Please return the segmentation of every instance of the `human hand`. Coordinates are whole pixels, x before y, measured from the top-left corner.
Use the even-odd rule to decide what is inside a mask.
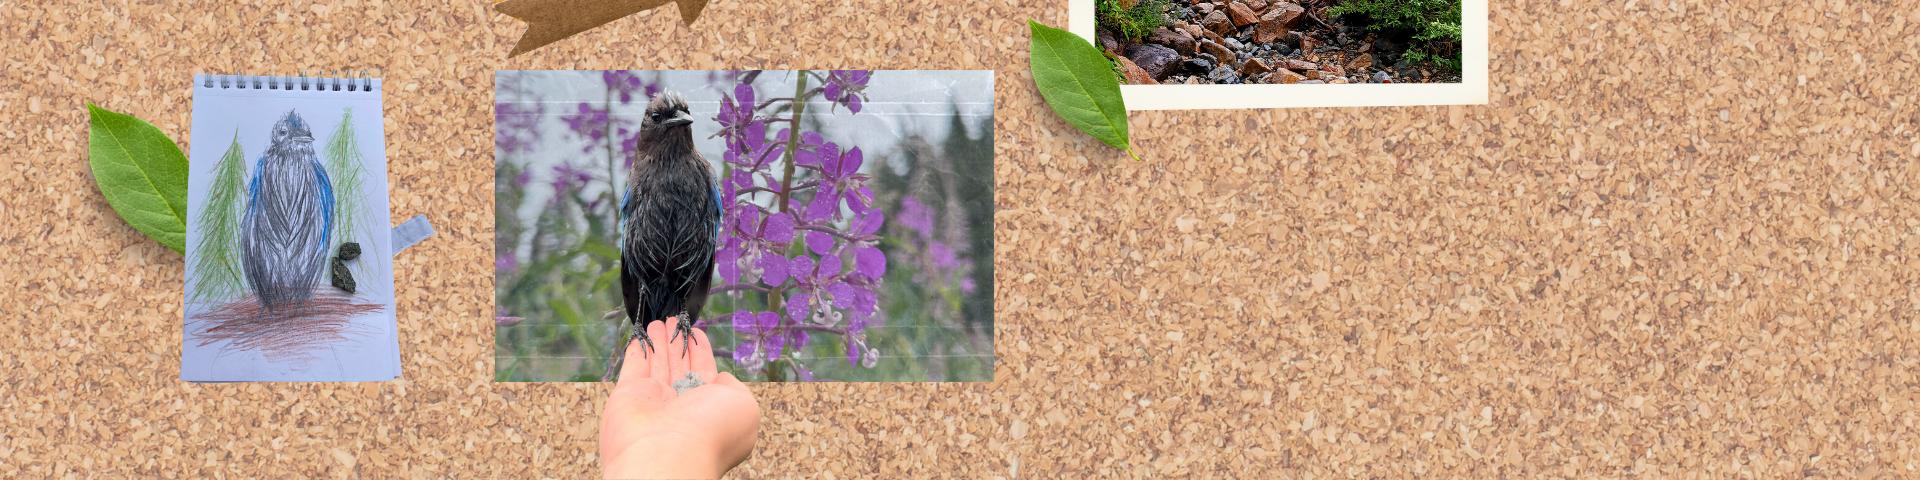
[[[710,342],[703,330],[693,330],[694,343],[687,354],[686,338],[668,342],[673,320],[649,323],[647,334],[654,349],[633,340],[627,347],[620,377],[604,408],[600,430],[600,454],[605,478],[717,478],[745,460],[752,453],[760,421],[760,408],[748,389],[730,373],[718,373]],[[704,384],[677,394],[671,384],[686,377],[690,371]]]

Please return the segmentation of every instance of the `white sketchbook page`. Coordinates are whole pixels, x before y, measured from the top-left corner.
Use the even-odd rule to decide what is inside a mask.
[[[388,223],[390,216],[381,95],[377,79],[374,91],[264,90],[204,86],[204,78],[196,78],[194,85],[188,209],[186,289],[187,301],[183,334],[181,378],[188,381],[377,381],[394,379],[400,374],[392,267],[392,248]],[[329,144],[349,108],[363,171],[359,193],[361,207],[355,217],[353,239],[362,246],[362,255],[349,264],[358,286],[351,303],[378,306],[378,311],[348,317],[345,335],[298,349],[300,353],[271,355],[221,339],[202,346],[202,334],[211,326],[205,317],[223,302],[194,302],[192,289],[199,274],[195,252],[203,237],[200,224],[219,161],[237,137],[245,158],[244,179],[251,182],[256,162],[269,148],[273,127],[288,111],[297,111],[312,132],[316,156],[326,164]],[[324,273],[318,289],[346,295],[332,287]],[[336,198],[347,194],[336,190]]]

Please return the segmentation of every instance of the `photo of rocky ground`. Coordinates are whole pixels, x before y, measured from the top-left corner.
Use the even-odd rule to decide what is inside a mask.
[[[1459,82],[1458,0],[1296,0],[1097,0],[1097,44],[1112,60],[1124,84],[1273,84],[1430,83]]]

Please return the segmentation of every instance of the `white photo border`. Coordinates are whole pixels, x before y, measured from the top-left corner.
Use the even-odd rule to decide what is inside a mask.
[[[1488,103],[1488,0],[1462,0],[1462,81],[1458,83],[1326,84],[1192,85],[1121,85],[1121,91],[1128,110],[1236,109],[1448,105],[1479,105]],[[1095,42],[1094,0],[1068,0],[1069,4],[1069,32]]]

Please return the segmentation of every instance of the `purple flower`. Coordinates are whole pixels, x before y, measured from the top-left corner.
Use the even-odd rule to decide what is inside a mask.
[[[804,219],[810,223],[838,219],[842,202],[857,215],[870,210],[870,202],[873,197],[871,189],[866,186],[866,177],[858,172],[864,162],[864,155],[857,146],[843,153],[835,143],[827,142],[814,151],[795,157],[806,157],[806,162],[796,158],[796,163],[807,166],[819,172],[818,189],[807,208]]]
[[[790,275],[789,262],[783,253],[787,245],[792,242],[795,234],[795,222],[792,215],[784,212],[768,213],[753,205],[736,202],[735,207],[727,216],[726,236],[722,241],[722,246],[716,253],[716,259],[724,285],[737,285],[740,279],[739,265],[742,260],[749,260],[752,264],[751,270],[758,273],[762,283],[769,287],[778,287],[785,284]]]
[[[854,252],[856,272],[865,278],[877,280],[883,277],[886,271],[887,263],[884,253],[876,247],[863,245],[854,248]]]
[[[956,252],[953,248],[942,242],[933,242],[928,245],[927,254],[930,260],[935,267],[943,270],[955,268],[960,265]]]
[[[765,142],[767,126],[765,122],[756,117],[755,94],[753,87],[749,84],[742,83],[735,86],[734,95],[722,97],[720,110],[713,119],[722,127],[718,135],[724,139],[730,153],[737,150],[752,151],[750,142]]]
[[[539,103],[527,103],[502,102],[496,104],[496,150],[505,153],[522,153],[530,151],[539,136],[539,124],[544,110]]]
[[[806,255],[801,255],[793,258],[788,268],[794,284],[784,306],[788,319],[798,323],[810,322],[815,308],[814,302],[821,286],[821,269],[816,266],[813,258]]]
[[[553,166],[550,184],[555,192],[556,199],[565,193],[583,186],[594,181],[596,177],[589,171],[577,168],[567,162]]]
[[[933,237],[934,219],[932,211],[916,197],[910,196],[904,196],[901,200],[898,216],[899,224],[919,235],[922,239],[929,240]]]
[[[623,104],[632,103],[635,97],[634,93],[639,92],[642,98],[648,98],[659,92],[659,86],[643,81],[638,74],[628,70],[611,70],[602,72],[603,80],[612,95],[616,95]]]
[[[496,260],[496,272],[510,272],[517,271],[519,267],[517,256],[510,252],[497,255]]]
[[[743,341],[736,344],[732,353],[732,357],[735,363],[749,369],[756,369],[760,367],[762,363],[756,360],[758,359],[756,347],[758,342],[748,341]]]
[[[581,151],[590,151],[607,140],[608,128],[610,119],[608,108],[596,108],[584,101],[577,105],[577,112],[562,117],[562,121],[566,123],[571,131],[588,141]]]
[[[715,252],[716,274],[722,278],[722,286],[730,286],[739,284],[740,275],[739,262],[742,255],[741,241],[734,237],[728,237],[722,241],[722,247]]]
[[[813,378],[801,356],[781,357],[784,352],[804,350],[815,331],[793,327],[801,325],[844,327],[844,336],[864,342],[864,331],[876,319],[879,286],[888,269],[887,253],[878,247],[878,236],[887,216],[876,206],[868,175],[860,173],[866,159],[858,147],[844,149],[813,131],[783,128],[769,136],[772,112],[763,112],[749,74],[733,77],[733,92],[722,95],[720,110],[714,118],[726,147],[723,158],[730,170],[721,179],[724,215],[716,269],[729,296],[765,296],[763,305],[780,305],[772,311],[735,313],[732,319],[738,337],[733,356],[739,365],[754,369],[776,358],[803,380]],[[792,101],[802,103],[821,96],[858,113],[871,72],[837,71],[829,73],[824,86]],[[862,345],[850,360],[872,367],[875,351]],[[931,212],[920,213],[931,232]],[[768,102],[767,109],[785,108],[783,102]],[[794,253],[793,242],[803,242],[806,247]],[[776,196],[759,196],[759,192],[774,192]],[[777,165],[790,159],[793,166]]]
[[[867,70],[834,70],[829,74],[822,92],[827,100],[847,107],[851,112],[856,114],[860,111],[865,95],[864,91],[873,73]]]

